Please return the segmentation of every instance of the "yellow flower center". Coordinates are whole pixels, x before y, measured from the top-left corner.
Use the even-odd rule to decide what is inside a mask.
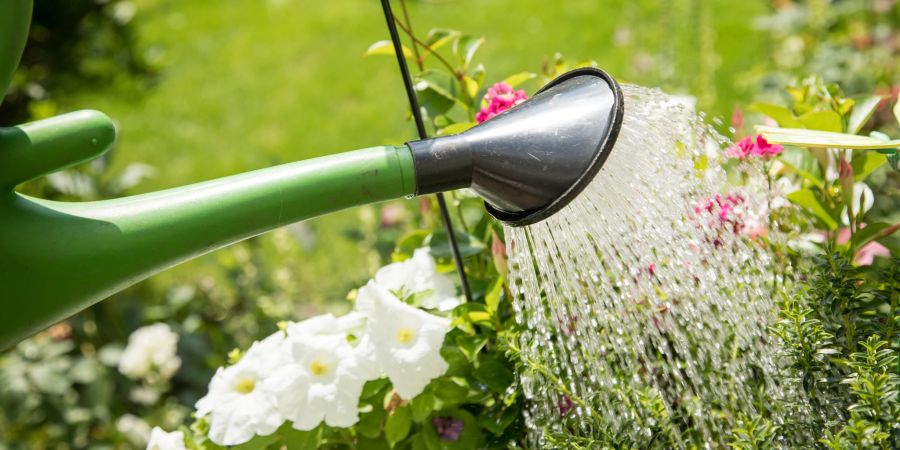
[[[255,380],[247,378],[238,381],[236,385],[236,389],[239,393],[243,394],[247,394],[253,391],[255,387]]]
[[[416,336],[414,331],[408,328],[401,328],[397,333],[396,337],[398,342],[402,344],[406,344],[412,341]]]
[[[310,369],[313,375],[318,376],[323,376],[327,374],[329,370],[329,366],[319,361],[315,361],[310,365]]]

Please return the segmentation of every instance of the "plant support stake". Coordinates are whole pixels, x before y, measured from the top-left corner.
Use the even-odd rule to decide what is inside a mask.
[[[420,109],[403,52],[402,47],[389,0],[381,0],[382,6],[394,49],[417,130],[420,139],[428,139],[427,132],[422,118]],[[456,268],[459,274],[464,295],[469,303],[473,300],[452,223],[443,193],[436,193],[441,215],[447,234]]]

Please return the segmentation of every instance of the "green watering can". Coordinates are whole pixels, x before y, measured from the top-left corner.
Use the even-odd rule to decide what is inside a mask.
[[[0,128],[0,350],[127,287],[182,262],[288,224],[353,206],[468,187],[485,199],[485,206],[493,216],[513,226],[532,224],[557,212],[581,192],[603,165],[618,136],[623,114],[623,99],[618,84],[602,70],[587,68],[572,71],[552,81],[528,101],[461,134],[411,142],[401,146],[378,146],[283,165],[168,190],[112,200],[68,203],[32,198],[15,192],[16,185],[97,157],[112,147],[116,138],[116,127],[106,115],[96,111],[81,111],[9,128]],[[0,5],[0,95],[7,91],[25,45],[31,18],[32,0],[1,0]]]

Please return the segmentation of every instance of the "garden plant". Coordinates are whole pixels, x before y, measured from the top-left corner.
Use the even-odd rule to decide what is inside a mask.
[[[361,208],[354,237],[364,249],[371,277],[348,292],[335,293],[336,312],[297,315],[292,306],[306,289],[282,263],[308,244],[309,229],[299,224],[238,244],[217,254],[218,270],[165,286],[141,285],[18,344],[0,357],[0,449],[39,448],[260,449],[436,449],[527,448],[536,445],[521,377],[536,370],[552,381],[554,367],[543,367],[523,354],[515,294],[510,285],[510,243],[503,225],[485,211],[483,201],[465,190],[447,194],[472,299],[462,295],[437,203],[430,197]],[[758,21],[771,34],[773,58],[755,78],[757,99],[735,106],[730,123],[708,120],[731,142],[695,163],[698,174],[717,164],[728,176],[719,196],[697,199],[697,215],[707,214],[732,240],[767,256],[765,293],[775,305],[764,342],[779,365],[776,373],[750,375],[760,388],[750,415],[722,404],[706,412],[725,425],[720,435],[698,435],[686,407],[650,393],[634,393],[633,417],[650,418],[646,436],[613,429],[591,405],[558,383],[559,400],[550,411],[570,433],[543,430],[543,445],[555,448],[783,448],[900,449],[900,109],[897,61],[900,6],[896,1],[774,2],[772,14]],[[405,40],[404,50],[429,134],[457,134],[517,106],[536,88],[570,69],[598,64],[555,54],[533,69],[496,74],[477,55],[486,38],[451,28],[415,29],[407,1],[398,0],[397,26]],[[26,192],[64,200],[116,197],[155,172],[141,163],[115,171],[103,160],[27,184]],[[48,102],[24,100],[31,84],[44,82],[40,73],[20,82],[14,117],[40,117]],[[795,390],[773,402],[764,391],[769,375]],[[587,416],[603,432],[603,439],[579,437],[575,424]],[[365,58],[395,57],[390,41],[376,41],[365,52]],[[154,69],[139,57],[128,56],[129,67],[150,83]],[[749,208],[742,196],[762,180],[760,208]],[[128,45],[128,34],[115,25],[105,32],[116,45]],[[158,299],[138,308],[115,303],[127,299]],[[80,11],[87,27],[95,18],[102,10]],[[618,373],[618,385],[628,387],[632,374]],[[654,265],[640,269],[653,275]]]

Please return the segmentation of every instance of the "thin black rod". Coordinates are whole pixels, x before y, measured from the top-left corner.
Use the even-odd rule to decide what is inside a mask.
[[[382,7],[390,34],[394,49],[417,130],[420,140],[428,137],[412,82],[408,67],[402,50],[402,46],[389,0],[381,0]],[[447,234],[456,268],[460,278],[462,288],[467,301],[471,302],[473,299],[458,246],[454,230],[444,196],[441,192],[436,194],[442,220]]]

